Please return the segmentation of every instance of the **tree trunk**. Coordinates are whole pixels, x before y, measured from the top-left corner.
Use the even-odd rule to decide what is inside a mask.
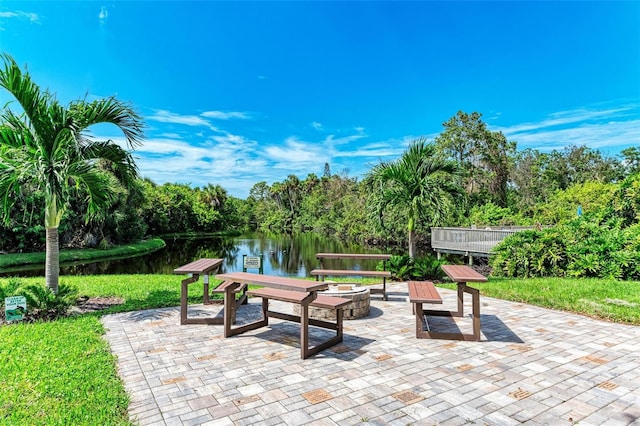
[[[415,237],[415,232],[411,229],[408,233],[409,253],[410,258],[414,259],[415,257],[416,246]]]
[[[58,227],[46,227],[46,252],[45,271],[46,285],[56,294],[58,290],[59,276],[59,242]]]

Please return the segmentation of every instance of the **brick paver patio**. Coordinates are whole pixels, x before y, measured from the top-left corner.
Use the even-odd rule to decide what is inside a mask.
[[[130,417],[141,425],[356,425],[458,425],[467,424],[490,425],[617,425],[640,424],[640,328],[594,320],[586,317],[481,296],[482,342],[416,339],[411,305],[407,301],[406,283],[392,283],[388,302],[372,296],[370,317],[345,322],[345,342],[306,360],[300,360],[298,324],[272,319],[270,326],[227,339],[222,337],[222,325],[179,325],[179,307],[103,316],[107,341],[118,358],[119,372],[131,397]],[[221,305],[194,305],[189,315],[218,315]],[[253,302],[239,309],[238,323],[259,313],[258,303]],[[446,303],[442,307],[455,309],[455,292],[440,289]],[[438,318],[435,327],[456,326],[447,318]],[[466,306],[467,317],[459,322],[461,329],[472,327]]]

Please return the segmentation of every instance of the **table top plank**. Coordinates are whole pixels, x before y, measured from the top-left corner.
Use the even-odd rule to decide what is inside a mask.
[[[212,272],[217,270],[224,260],[225,259],[207,258],[200,259],[174,269],[174,274],[208,274]]]
[[[441,268],[450,279],[455,282],[487,282],[488,280],[486,277],[467,266],[463,265],[442,265]]]
[[[216,279],[226,280],[235,282],[267,287],[284,290],[299,291],[309,292],[328,289],[328,283],[285,277],[267,275],[242,272],[228,272],[230,273],[217,274]]]
[[[392,255],[386,254],[375,254],[353,253],[317,253],[316,256],[317,259],[351,259],[374,260],[389,260]]]

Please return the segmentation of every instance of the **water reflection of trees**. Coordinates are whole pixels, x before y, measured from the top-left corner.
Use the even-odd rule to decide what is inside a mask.
[[[243,255],[257,256],[264,255],[264,274],[294,276],[308,276],[311,270],[318,267],[318,262],[315,256],[317,252],[344,252],[359,253],[368,252],[360,246],[343,244],[317,235],[308,233],[296,235],[253,235],[241,237],[222,237],[187,239],[166,239],[166,247],[153,253],[133,258],[73,265],[63,265],[61,275],[118,274],[172,274],[177,267],[201,258],[224,258],[222,272],[242,271]],[[375,262],[367,263],[362,261],[332,260],[325,267],[375,269]],[[19,272],[20,276],[37,276],[43,274],[41,266],[31,271]]]

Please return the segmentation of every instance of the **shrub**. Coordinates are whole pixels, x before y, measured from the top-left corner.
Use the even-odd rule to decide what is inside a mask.
[[[407,255],[392,255],[388,263],[387,270],[391,272],[392,278],[399,280],[415,280],[440,279],[444,276],[440,267],[444,262],[440,261],[434,256],[431,255],[412,259]],[[382,270],[381,263],[377,269]]]
[[[620,220],[612,220],[602,223],[586,216],[565,223],[556,227],[538,231],[530,230],[520,232],[503,240],[495,249],[490,261],[494,275],[512,277],[542,277],[557,276],[613,278],[618,279],[640,279],[640,226],[636,225],[628,228],[620,229]]]
[[[413,269],[413,263],[411,259],[408,255],[392,255],[390,259],[387,264],[387,269],[391,274],[394,279],[400,280],[404,280],[410,277],[410,275]],[[382,263],[377,266],[380,271],[382,268]]]
[[[25,321],[46,320],[53,320],[66,315],[69,308],[77,302],[79,293],[77,287],[60,283],[57,294],[55,294],[43,284],[35,284],[23,285],[18,279],[10,279],[3,285],[0,284],[0,294],[3,318],[4,320],[4,303],[5,297],[18,295],[25,297],[27,304],[27,311],[25,315]]]
[[[414,262],[413,269],[411,272],[411,278],[415,280],[439,280],[444,277],[444,273],[440,267],[444,262],[439,260],[434,256],[426,256],[424,257],[416,258]]]

